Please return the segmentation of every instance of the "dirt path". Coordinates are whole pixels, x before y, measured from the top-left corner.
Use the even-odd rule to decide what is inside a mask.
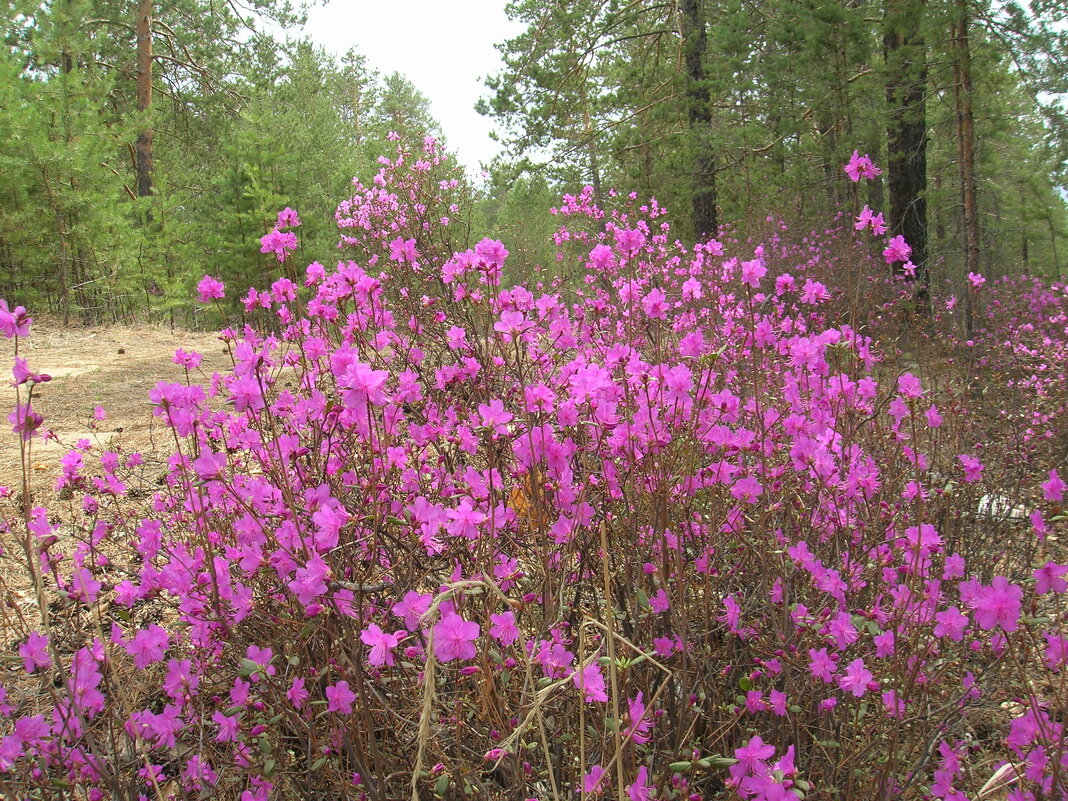
[[[157,327],[121,327],[67,328],[46,320],[34,322],[29,339],[19,341],[19,355],[27,358],[32,371],[50,374],[54,380],[35,388],[33,406],[44,418],[43,427],[55,432],[59,442],[36,440],[34,447],[34,473],[53,477],[61,456],[81,438],[87,438],[103,446],[117,444],[126,452],[154,450],[154,446],[166,447],[165,431],[151,413],[149,394],[159,380],[185,381],[185,371],[172,362],[176,348],[202,353],[203,361],[195,382],[208,381],[213,371],[224,371],[230,363],[225,346],[214,333],[193,332]],[[11,486],[19,484],[21,472],[18,442],[10,430],[7,415],[14,408],[15,390],[9,385],[14,352],[13,340],[0,340],[0,476],[0,484]],[[93,427],[94,406],[103,405],[107,418]]]

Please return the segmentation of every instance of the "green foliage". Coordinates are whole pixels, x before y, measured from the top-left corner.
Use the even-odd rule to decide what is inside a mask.
[[[869,152],[886,165],[887,102],[883,20],[919,21],[927,49],[901,49],[893,57],[927,65],[929,220],[934,255],[942,259],[943,277],[952,275],[961,248],[949,36],[955,4],[928,0],[921,16],[916,3],[839,0],[702,1],[707,41],[703,71],[712,126],[707,143],[715,157],[717,199],[722,222],[760,221],[769,213],[806,217],[853,204],[852,188],[841,168],[854,148]],[[645,0],[630,3],[581,0],[564,5],[525,1],[509,5],[511,17],[528,25],[524,32],[501,45],[505,68],[487,82],[490,92],[479,109],[496,120],[511,158],[497,167],[504,177],[517,170],[542,177],[558,190],[574,191],[583,184],[632,188],[656,197],[680,218],[687,214],[693,190],[687,174],[695,141],[688,133],[684,56],[687,45],[678,5]],[[1026,12],[1014,3],[990,5],[986,1],[970,3],[979,150],[979,191],[987,266],[994,275],[1022,270],[1059,273],[1067,251],[1064,188],[1068,130],[1061,93],[1066,91],[1064,4],[1040,4]],[[884,184],[874,183],[864,201],[886,209]]]

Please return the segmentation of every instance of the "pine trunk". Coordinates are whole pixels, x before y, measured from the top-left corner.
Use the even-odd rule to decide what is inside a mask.
[[[886,95],[888,107],[888,182],[890,201],[890,234],[903,236],[912,249],[912,261],[916,266],[915,291],[920,310],[925,313],[929,311],[928,239],[926,197],[926,96],[927,80],[926,47],[922,31],[923,0],[891,0],[887,7],[884,34],[884,52],[887,71]]]
[[[692,172],[692,205],[694,232],[697,237],[715,236],[718,231],[715,158],[712,151],[710,94],[705,78],[704,62],[707,46],[707,35],[700,0],[682,0],[680,6],[684,44],[684,65],[688,87],[687,92],[689,102],[688,117],[693,151]]]

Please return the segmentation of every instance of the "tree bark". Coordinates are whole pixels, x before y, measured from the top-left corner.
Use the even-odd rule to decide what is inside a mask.
[[[137,11],[136,28],[136,103],[137,111],[145,118],[150,110],[152,101],[152,24],[153,0],[139,0]],[[153,153],[153,130],[146,120],[145,128],[138,134],[136,145],[136,161],[137,193],[138,197],[149,197],[152,193]]]
[[[715,236],[718,230],[715,156],[712,149],[710,94],[705,78],[704,62],[707,46],[707,34],[700,0],[681,0],[680,5],[684,51],[684,65],[687,82],[688,112],[692,149],[692,208],[694,232],[697,237]]]
[[[886,95],[888,107],[888,184],[890,200],[890,234],[903,236],[912,249],[912,262],[916,265],[915,290],[921,312],[929,312],[928,239],[926,197],[926,97],[927,81],[926,46],[921,27],[925,0],[889,0],[884,21],[884,53],[887,72]],[[901,271],[901,265],[895,265],[895,270]]]
[[[954,57],[953,61],[958,165],[962,214],[962,228],[964,251],[964,270],[965,274],[979,272],[979,234],[975,166],[975,138],[972,105],[972,86],[969,35],[969,19],[967,0],[956,0],[952,41]],[[971,335],[974,325],[974,311],[970,286],[965,282],[965,324],[967,333]]]

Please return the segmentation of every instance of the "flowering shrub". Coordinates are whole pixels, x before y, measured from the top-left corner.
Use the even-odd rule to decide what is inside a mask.
[[[162,383],[152,393],[153,412],[174,434],[158,483],[146,507],[135,483],[141,455],[105,450],[90,466],[84,449],[65,459],[52,509],[35,506],[30,485],[33,448],[47,421],[31,410],[34,384],[44,379],[17,357],[17,342],[30,334],[25,310],[0,307],[0,328],[16,345],[17,410],[10,417],[27,465],[21,492],[5,494],[4,559],[21,563],[31,604],[9,603],[4,637],[13,647],[0,689],[0,791],[7,798],[982,798],[1007,786],[1013,798],[1063,797],[1067,766],[1061,718],[1068,647],[1059,601],[1068,587],[1055,533],[1063,533],[1064,466],[1036,450],[1006,508],[999,464],[968,439],[970,418],[953,388],[883,363],[880,347],[859,328],[847,293],[823,282],[817,246],[673,241],[663,208],[618,197],[619,208],[599,210],[590,191],[564,198],[556,244],[588,279],[580,287],[501,286],[507,244],[486,238],[469,250],[441,255],[451,222],[435,209],[452,188],[434,181],[435,145],[386,165],[339,210],[345,260],[248,294],[271,325],[224,330],[234,368],[203,385]],[[1048,352],[1064,353],[1064,287],[1039,287]],[[1034,368],[1053,408],[1064,410],[1064,380]],[[294,274],[292,231],[263,242]],[[200,283],[203,302],[224,296],[218,281]],[[857,179],[876,167],[855,158]]]

